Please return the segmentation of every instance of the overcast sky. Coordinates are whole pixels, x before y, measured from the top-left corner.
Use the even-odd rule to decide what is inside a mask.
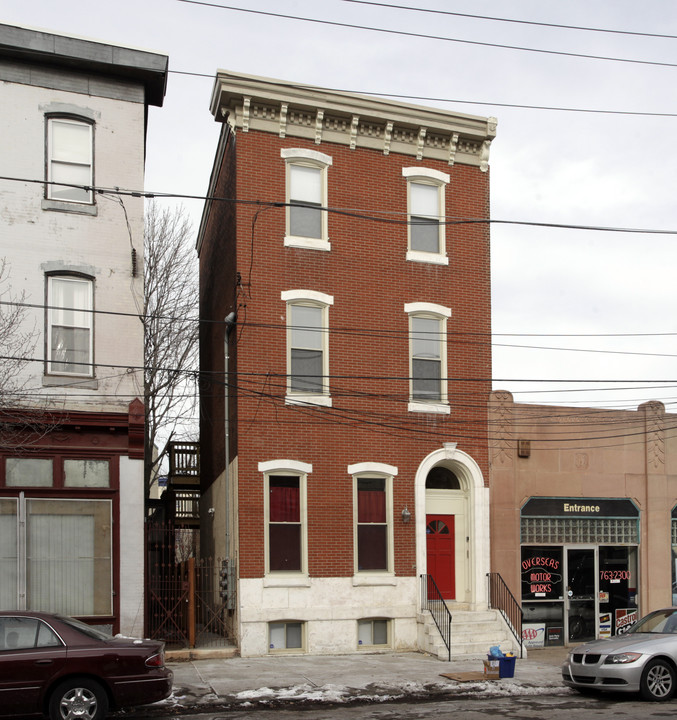
[[[208,111],[215,70],[222,69],[365,93],[389,93],[406,101],[499,118],[497,134],[490,154],[493,220],[589,227],[674,231],[667,234],[572,229],[523,224],[497,224],[492,227],[494,387],[512,391],[517,401],[633,408],[646,400],[661,399],[670,411],[677,411],[677,277],[676,141],[677,111],[677,5],[671,0],[571,0],[557,3],[538,0],[394,0],[391,4],[540,23],[673,36],[669,38],[568,29],[382,7],[345,0],[217,0],[210,4],[175,0],[0,0],[0,21],[158,51],[169,55],[170,73],[164,107],[151,109],[148,139],[146,190],[200,196],[206,194],[219,128]],[[322,23],[238,11],[234,7],[326,21]],[[185,201],[197,231],[202,203]],[[409,35],[346,27],[328,23],[386,29]],[[534,52],[498,46],[546,50]]]

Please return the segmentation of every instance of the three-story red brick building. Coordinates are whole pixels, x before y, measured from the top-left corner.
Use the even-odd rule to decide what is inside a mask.
[[[445,598],[472,610],[486,607],[486,574],[489,570],[487,400],[491,387],[488,151],[496,129],[496,120],[219,71],[212,99],[212,114],[223,125],[198,240],[200,264],[202,501],[203,543],[235,569],[229,588],[233,624],[243,656],[288,650],[318,653],[382,649],[415,649],[420,646],[420,575],[431,574]]]

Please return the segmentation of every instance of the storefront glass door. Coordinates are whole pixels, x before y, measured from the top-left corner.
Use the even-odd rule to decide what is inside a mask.
[[[595,639],[596,635],[596,580],[597,576],[595,548],[567,548],[567,596],[566,601],[568,625],[568,636],[569,642],[580,642]]]

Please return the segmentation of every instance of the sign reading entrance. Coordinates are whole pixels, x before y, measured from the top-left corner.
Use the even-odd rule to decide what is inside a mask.
[[[562,548],[538,547],[522,547],[521,573],[522,581],[522,600],[547,599],[561,599],[563,595]]]
[[[521,517],[558,517],[562,518],[597,517],[635,518],[639,517],[639,510],[630,499],[590,498],[545,498],[539,497],[529,499],[521,509]]]

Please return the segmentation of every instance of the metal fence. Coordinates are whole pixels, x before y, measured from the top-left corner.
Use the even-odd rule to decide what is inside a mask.
[[[147,551],[146,572],[146,637],[164,640],[170,648],[218,647],[232,645],[232,614],[234,606],[234,567],[222,558],[199,558],[199,533],[193,530],[149,522],[146,526],[146,547]]]

